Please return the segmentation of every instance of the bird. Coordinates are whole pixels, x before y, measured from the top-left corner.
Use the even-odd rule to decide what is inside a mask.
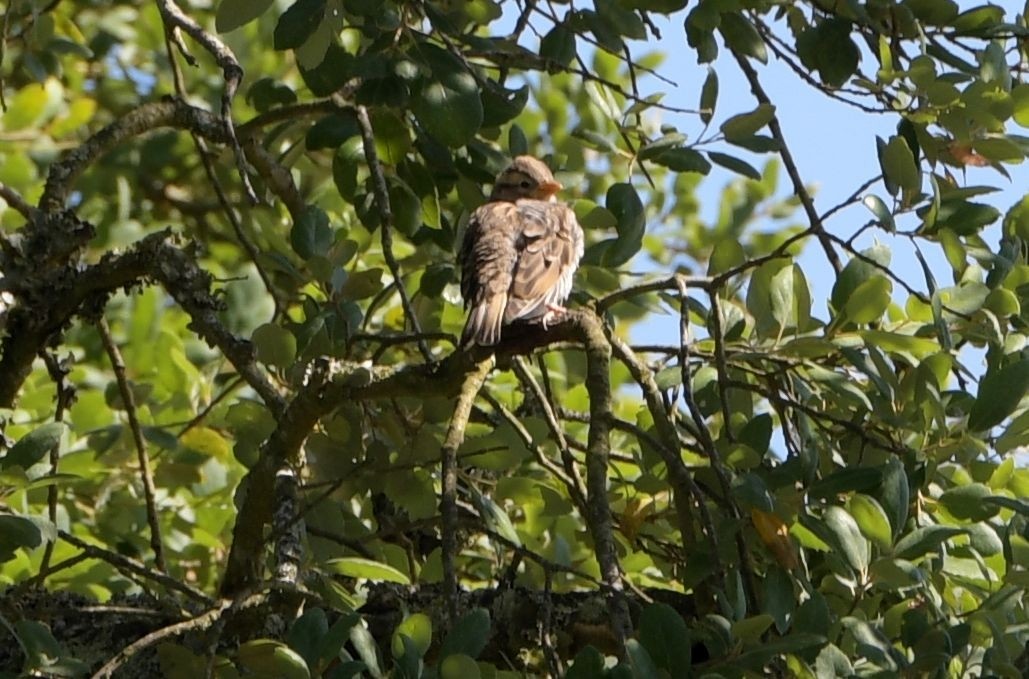
[[[584,253],[584,235],[572,209],[566,204],[557,201],[556,193],[563,188],[546,164],[531,155],[516,156],[497,177],[488,201],[476,209],[470,217],[459,255],[461,266],[461,291],[466,307],[470,308],[460,343],[463,348],[473,345],[492,346],[499,342],[502,327],[518,320],[539,321],[545,328],[568,313],[562,305],[572,290],[573,276]]]

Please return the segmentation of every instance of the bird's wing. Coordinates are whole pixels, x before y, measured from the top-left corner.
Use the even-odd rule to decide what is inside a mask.
[[[514,204],[505,202],[490,202],[479,207],[471,215],[459,255],[461,266],[461,289],[469,314],[462,337],[462,344],[472,341],[483,346],[495,344],[499,339],[513,277],[517,263],[521,227]]]
[[[517,242],[518,255],[505,314],[505,321],[533,318],[547,313],[547,305],[561,305],[571,292],[573,275],[583,254],[583,234],[572,209],[561,203],[524,199],[513,204],[520,230]]]

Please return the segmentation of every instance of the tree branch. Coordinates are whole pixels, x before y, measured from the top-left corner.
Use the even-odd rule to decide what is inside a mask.
[[[818,238],[827,258],[837,274],[842,270],[843,266],[839,256],[834,249],[826,231],[821,218],[814,205],[813,200],[804,183],[788,146],[777,116],[773,115],[768,125],[773,137],[779,145],[779,154],[782,159],[792,183],[794,192],[800,200],[809,221],[811,231]],[[759,103],[773,105],[761,84],[757,72],[745,56],[733,50],[733,55],[751,86],[752,92]]]
[[[393,252],[393,217],[386,179],[375,148],[374,134],[366,108],[362,106],[357,106],[357,116],[361,129],[364,151],[373,180],[373,188],[380,212],[381,219],[380,230],[383,255],[393,277],[404,312],[415,334],[420,336],[422,332],[420,325],[403,282],[401,270]],[[434,360],[430,349],[424,339],[419,338],[416,343],[425,360],[430,363]]]
[[[625,653],[624,644],[631,634],[632,625],[623,588],[622,575],[612,530],[612,516],[607,494],[608,461],[610,452],[610,425],[612,417],[612,400],[610,380],[610,361],[612,348],[606,337],[600,318],[591,312],[579,315],[578,323],[587,356],[586,387],[590,402],[590,422],[587,440],[587,518],[602,578],[607,589],[608,606],[611,616],[611,626],[618,644],[620,657]]]
[[[441,464],[442,486],[440,501],[444,593],[449,621],[453,624],[459,618],[459,586],[455,563],[457,549],[458,510],[457,501],[457,451],[464,440],[465,431],[474,401],[495,363],[494,356],[489,356],[476,364],[474,369],[466,376],[453,413],[441,451]]]
[[[144,491],[147,519],[150,530],[150,543],[153,550],[157,569],[162,572],[167,572],[155,497],[155,487],[148,457],[146,444],[137,415],[134,395],[126,377],[125,365],[120,352],[112,336],[106,320],[102,316],[96,324],[103,345],[111,362],[136,449]]]
[[[233,152],[244,189],[251,203],[256,204],[258,200],[248,175],[245,158],[235,130],[232,114],[232,101],[245,73],[231,49],[217,37],[204,30],[202,26],[182,11],[173,0],[157,0],[157,4],[167,30],[171,32],[174,40],[176,30],[182,29],[211,54],[222,69],[225,83],[222,99],[221,116],[225,134]]]

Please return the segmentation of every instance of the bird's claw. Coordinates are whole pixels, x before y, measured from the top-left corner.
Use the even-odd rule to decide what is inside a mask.
[[[555,304],[547,304],[546,307],[547,311],[541,318],[541,324],[544,330],[547,330],[550,324],[561,321],[568,312],[566,308]]]

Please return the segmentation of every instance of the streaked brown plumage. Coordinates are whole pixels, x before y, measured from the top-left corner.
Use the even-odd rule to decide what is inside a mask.
[[[462,335],[462,347],[472,343],[489,347],[499,342],[502,326],[517,320],[539,320],[545,325],[563,313],[561,306],[571,292],[573,275],[583,254],[583,233],[572,210],[565,204],[556,202],[555,193],[562,188],[545,164],[531,156],[518,156],[498,177],[488,202],[477,208],[471,216],[460,252],[462,271],[461,289],[469,314]]]

